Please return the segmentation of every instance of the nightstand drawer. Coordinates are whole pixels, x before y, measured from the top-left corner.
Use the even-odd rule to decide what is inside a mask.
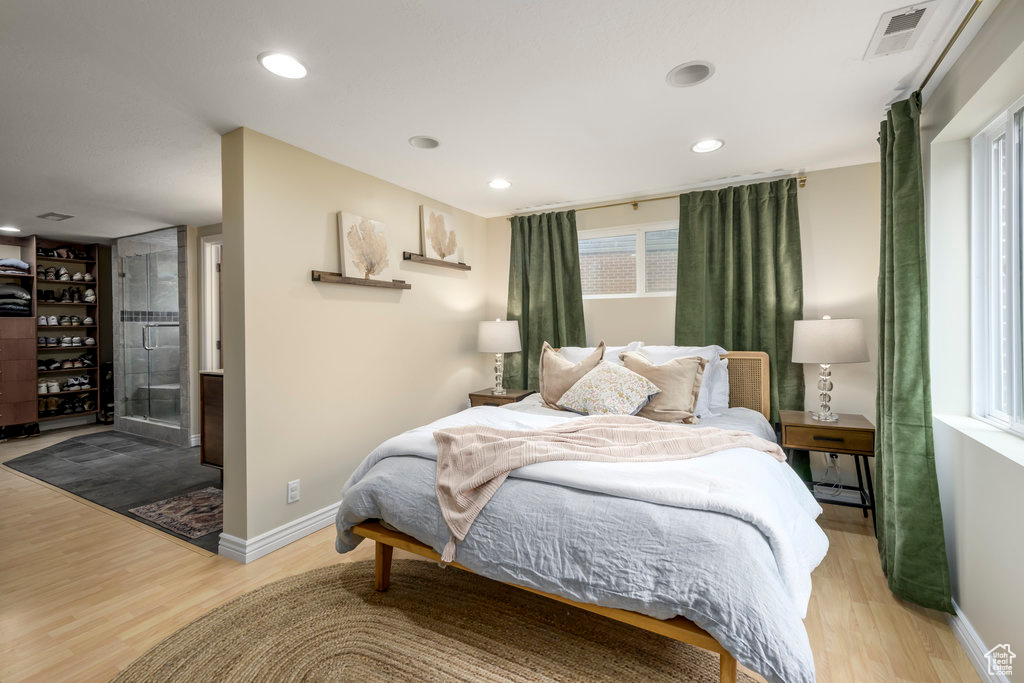
[[[869,453],[874,451],[874,438],[873,433],[866,431],[830,429],[824,426],[820,427],[812,427],[787,425],[784,436],[785,446],[792,448],[821,451],[851,451]]]

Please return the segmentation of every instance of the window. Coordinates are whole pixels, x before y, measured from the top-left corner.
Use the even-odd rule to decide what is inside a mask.
[[[669,222],[639,226],[581,232],[579,240],[580,264],[584,298],[673,295],[676,287],[678,228]]]
[[[1022,382],[1024,375],[1024,356],[1022,350],[1022,197],[1024,190],[1022,183],[1022,138],[1024,134],[1024,99],[982,131],[973,141],[974,189],[973,193],[974,229],[974,248],[973,265],[976,290],[973,295],[974,360],[973,364],[974,408],[978,416],[1024,435],[1024,400]]]

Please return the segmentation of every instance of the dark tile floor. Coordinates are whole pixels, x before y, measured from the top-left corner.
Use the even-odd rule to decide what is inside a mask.
[[[120,432],[107,431],[76,437],[6,462],[6,466],[55,486],[215,553],[219,542],[219,531],[191,540],[127,511],[132,508],[211,486],[220,487],[220,471],[199,465],[199,448],[184,448]]]

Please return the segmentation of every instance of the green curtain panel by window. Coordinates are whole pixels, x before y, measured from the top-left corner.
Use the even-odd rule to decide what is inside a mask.
[[[512,217],[511,242],[507,319],[519,321],[523,352],[506,355],[505,387],[538,390],[538,361],[544,340],[557,348],[561,346],[585,346],[586,340],[575,211]]]
[[[893,103],[880,131],[882,182],[880,264],[878,286],[879,347],[876,411],[876,504],[878,545],[882,566],[893,594],[924,606],[952,612],[949,575],[934,459],[930,391],[925,216],[920,139],[920,93],[915,93],[910,99]]]
[[[680,195],[679,237],[675,334],[676,345],[698,345],[717,344],[729,350],[766,351],[770,357],[772,422],[777,421],[779,409],[804,409],[804,374],[802,366],[791,362],[794,321],[802,318],[803,304],[802,265],[796,179],[787,179]],[[807,479],[810,471],[801,463],[793,465]]]

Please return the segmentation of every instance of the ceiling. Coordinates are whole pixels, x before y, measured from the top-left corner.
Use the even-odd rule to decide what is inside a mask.
[[[494,216],[528,208],[643,195],[733,176],[824,168],[875,161],[877,126],[887,104],[917,85],[970,3],[965,0],[936,0],[937,11],[912,51],[867,62],[862,58],[881,13],[904,6],[905,0],[685,0],[432,0],[293,0],[287,3],[250,0],[147,2],[131,0],[5,0],[0,6],[0,220],[31,233],[72,238],[108,238],[176,224],[206,224],[220,221],[220,135],[242,125],[479,215]],[[290,52],[309,65],[309,78],[293,82],[273,76],[257,65],[256,54],[274,49]],[[694,88],[669,88],[663,79],[671,67],[697,58],[715,63],[714,78]],[[689,151],[690,144],[706,136],[725,139],[723,150],[702,156]],[[431,135],[443,142],[436,150],[413,149],[406,141],[412,135]],[[73,214],[77,218],[58,224],[33,217],[49,210]],[[513,183],[506,191],[491,190],[486,183],[498,175]]]

